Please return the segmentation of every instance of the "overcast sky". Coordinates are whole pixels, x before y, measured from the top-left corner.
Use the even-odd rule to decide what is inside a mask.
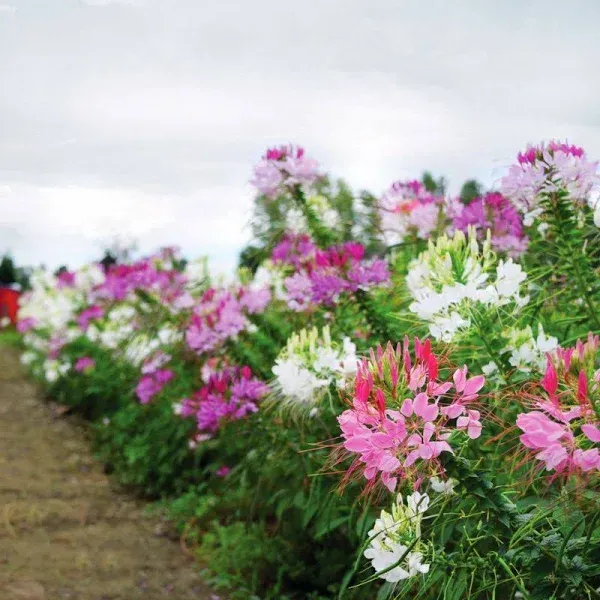
[[[300,2],[257,0],[0,0],[0,252],[10,248],[20,262],[75,265],[98,256],[102,243],[114,235],[137,240],[145,252],[162,244],[179,244],[188,255],[211,254],[216,269],[230,269],[249,234],[246,225],[251,207],[250,170],[266,146],[290,141],[302,144],[329,171],[348,180],[352,186],[379,193],[394,179],[419,176],[425,168],[449,177],[455,189],[470,176],[492,186],[525,142],[564,136],[600,158],[600,3],[596,0],[565,1],[547,0],[307,0]]]

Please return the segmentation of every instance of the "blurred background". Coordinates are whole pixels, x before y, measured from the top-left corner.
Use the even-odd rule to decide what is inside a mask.
[[[343,177],[356,190],[365,188],[378,195],[395,179],[419,177],[424,170],[447,179],[450,191],[457,191],[466,179],[474,178],[491,187],[524,144],[558,136],[585,147],[591,156],[600,155],[600,98],[598,28],[600,4],[595,1],[481,1],[315,0],[311,2],[168,0],[0,0],[0,255],[10,251],[18,265],[76,266],[99,257],[106,247],[134,245],[143,253],[162,245],[179,245],[187,256],[210,254],[213,270],[232,272],[239,252],[250,238],[251,191],[247,183],[253,166],[267,146],[286,142],[301,143],[334,177]]]

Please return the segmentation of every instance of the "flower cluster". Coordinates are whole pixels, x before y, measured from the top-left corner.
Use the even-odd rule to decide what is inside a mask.
[[[285,279],[284,284],[288,306],[292,309],[300,312],[311,308],[315,305],[334,306],[342,294],[355,292],[359,290],[366,290],[388,283],[390,275],[387,264],[383,259],[364,259],[364,245],[352,242],[348,242],[339,246],[334,246],[324,250],[314,249],[314,253],[306,259],[294,255],[293,260],[300,262],[301,266],[295,273]]]
[[[421,540],[421,526],[423,515],[429,507],[430,500],[428,495],[415,492],[406,498],[406,505],[400,493],[393,505],[391,514],[386,511],[382,510],[372,529],[368,532],[369,544],[363,555],[371,561],[371,565],[381,579],[390,582],[396,582],[429,572],[430,565],[423,562],[424,556],[424,545]]]
[[[509,359],[509,364],[521,372],[528,373],[534,370],[539,371],[543,371],[546,361],[546,355],[558,348],[558,341],[556,337],[546,335],[542,325],[538,323],[538,335],[534,336],[531,326],[528,326],[522,329],[513,328],[503,331],[503,338],[507,339],[507,344],[500,352],[510,354]]]
[[[496,251],[504,253],[514,258],[519,256],[527,249],[528,239],[524,233],[522,217],[508,199],[498,192],[490,192],[481,197],[475,198],[467,206],[460,203],[456,204],[453,222],[453,228],[467,233],[470,227],[474,227],[480,241],[485,239],[487,229],[491,230],[491,247]]]
[[[444,452],[454,452],[449,440],[453,431],[464,430],[472,440],[480,436],[482,425],[479,411],[471,408],[485,382],[483,375],[467,379],[467,367],[455,370],[452,380],[445,381],[439,378],[439,361],[432,351],[430,339],[423,343],[416,338],[414,342],[414,356],[410,351],[407,338],[402,349],[399,344],[395,349],[389,344],[385,350],[380,347],[371,352],[370,360],[363,360],[359,365],[351,399],[352,406],[338,418],[344,440],[343,445],[346,450],[359,455],[354,468],[360,468],[367,480],[374,482],[379,474],[383,483],[391,492],[395,489],[398,479],[406,479],[417,473],[420,477],[425,470],[430,474],[443,473],[443,468],[438,458]]]
[[[131,297],[138,290],[153,294],[158,300],[167,305],[171,305],[182,295],[187,279],[179,270],[174,269],[171,260],[162,260],[162,255],[158,257],[151,257],[143,259],[131,264],[122,264],[111,267],[106,275],[105,281],[96,291],[94,297],[100,300],[116,301],[122,301]]]
[[[549,195],[559,192],[565,192],[576,205],[589,204],[595,211],[595,220],[600,224],[600,205],[591,197],[591,193],[598,185],[598,162],[589,160],[586,153],[582,148],[557,141],[552,141],[536,146],[528,146],[525,151],[518,154],[517,163],[511,166],[506,176],[502,179],[501,186],[502,193],[508,197],[519,211],[525,215],[525,224],[529,225],[544,212],[543,202]]]
[[[448,342],[452,341],[460,331],[471,326],[471,310],[475,304],[487,307],[500,307],[512,304],[520,308],[528,302],[529,297],[519,295],[526,276],[521,267],[511,259],[497,261],[492,251],[489,232],[482,246],[478,243],[474,230],[470,228],[467,238],[462,231],[456,231],[451,239],[444,234],[435,241],[430,240],[428,249],[413,261],[406,279],[407,285],[414,300],[409,309],[428,324],[432,337]]]
[[[74,366],[74,370],[79,373],[87,373],[94,369],[96,364],[94,359],[90,357],[80,357],[76,362]]]
[[[136,393],[140,403],[145,404],[149,403],[155,395],[161,392],[167,383],[173,379],[174,375],[173,370],[161,368],[170,362],[171,356],[160,351],[153,356],[147,359],[142,366],[142,376],[136,388]]]
[[[198,354],[216,350],[229,340],[234,339],[243,331],[249,329],[251,325],[247,315],[260,313],[264,311],[270,300],[270,294],[267,288],[255,290],[241,286],[234,289],[218,288],[208,288],[195,304],[185,335],[188,346]]]
[[[308,234],[287,234],[281,239],[273,249],[271,255],[271,260],[274,265],[289,266],[298,269],[305,267],[309,268],[309,265],[314,262],[317,250],[316,246]]]
[[[198,426],[191,444],[195,444],[211,438],[215,433],[225,422],[244,418],[249,414],[257,411],[259,402],[268,392],[268,386],[253,375],[250,368],[246,366],[241,368],[233,367],[227,367],[219,371],[210,373],[204,386],[190,398],[185,398],[178,404],[174,406],[175,413],[185,418],[194,417]]]
[[[288,145],[284,145],[277,148],[268,149],[260,161],[254,168],[254,176],[250,183],[257,188],[260,194],[272,199],[297,185],[312,185],[320,176],[318,162],[307,156],[303,147]]]
[[[523,433],[520,438],[523,445],[533,454],[534,458],[544,463],[546,470],[567,475],[576,472],[600,471],[600,370],[598,366],[598,350],[600,339],[590,334],[585,343],[578,341],[575,347],[566,349],[560,348],[548,356],[546,370],[538,388],[531,398],[532,410],[518,415],[516,423]]]
[[[443,216],[443,197],[435,195],[428,191],[420,181],[398,181],[392,184],[388,191],[380,198],[379,207],[382,227],[386,241],[389,245],[402,243],[409,235],[426,241],[441,225]]]
[[[344,338],[341,344],[332,341],[329,328],[324,326],[321,335],[316,327],[311,330],[302,329],[299,333],[293,334],[277,358],[272,369],[275,378],[273,386],[280,397],[283,404],[294,409],[317,406],[332,384],[339,388],[344,387],[349,378],[354,377],[358,360],[354,343],[348,337]]]

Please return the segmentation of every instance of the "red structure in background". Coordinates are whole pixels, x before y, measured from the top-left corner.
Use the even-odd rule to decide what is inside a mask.
[[[10,288],[0,287],[0,318],[8,317],[13,325],[17,323],[19,292]]]

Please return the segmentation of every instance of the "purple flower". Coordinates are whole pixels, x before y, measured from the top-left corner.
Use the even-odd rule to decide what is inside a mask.
[[[57,283],[57,288],[60,289],[67,287],[75,287],[75,273],[68,271],[64,271],[59,273],[57,277],[58,282]]]
[[[211,288],[205,292],[195,308],[186,331],[186,340],[189,347],[199,354],[213,351],[248,328],[250,324],[246,314],[255,314],[264,311],[270,299],[270,292],[266,290],[251,290],[241,287],[235,290],[219,289]]]
[[[591,192],[599,186],[598,161],[590,161],[582,148],[553,140],[548,143],[542,143],[538,146],[528,146],[525,152],[520,152],[517,157],[517,164],[513,164],[501,182],[501,191],[526,218],[526,224],[531,225],[534,219],[543,212],[543,207],[539,206],[541,199],[559,190],[565,191],[576,205],[583,205],[587,202],[593,210],[596,206],[595,201],[590,198]]]
[[[144,375],[139,382],[136,388],[136,393],[141,404],[145,404],[149,403],[155,395],[159,393],[174,376],[173,372],[169,370],[158,370],[149,375]]]
[[[303,263],[296,273],[286,278],[284,282],[288,305],[292,310],[301,311],[309,309],[316,305],[333,306],[342,294],[355,292],[359,289],[368,290],[376,286],[384,285],[389,281],[390,275],[386,262],[380,259],[370,260],[364,259],[364,248],[360,243],[349,242],[342,245],[316,251],[313,256]]]
[[[93,305],[81,312],[77,319],[78,327],[83,331],[87,330],[91,321],[95,320],[100,319],[104,316],[104,309],[97,305]]]
[[[228,476],[231,471],[230,467],[226,465],[223,465],[217,469],[216,474],[217,477],[224,478]]]
[[[25,333],[35,328],[37,320],[31,317],[27,317],[18,321],[17,326],[17,331],[20,333]]]
[[[527,249],[528,239],[524,232],[522,217],[508,199],[499,192],[490,192],[481,197],[475,198],[467,205],[458,210],[453,219],[453,225],[454,229],[466,232],[470,226],[475,227],[479,238],[484,239],[487,230],[491,229],[491,243],[495,250],[506,253],[512,257],[517,257]]]
[[[379,207],[382,228],[386,239],[389,244],[402,243],[407,236],[413,235],[420,239],[428,239],[437,229],[442,215],[441,206],[443,202],[443,197],[430,193],[420,181],[412,181],[398,181],[394,182],[380,200]]]
[[[267,150],[261,160],[254,168],[254,176],[250,183],[257,188],[260,194],[272,199],[284,192],[286,188],[296,185],[313,184],[320,176],[317,161],[306,156],[304,148],[289,145]]]
[[[230,367],[211,373],[206,384],[191,398],[185,398],[176,408],[176,413],[185,418],[194,416],[197,424],[197,431],[194,437],[194,443],[208,439],[227,421],[241,419],[258,410],[258,403],[268,393],[269,389],[267,385],[253,376],[249,367],[238,368]]]
[[[91,357],[82,357],[77,360],[74,367],[75,371],[82,373],[88,372],[94,368],[96,363]]]

